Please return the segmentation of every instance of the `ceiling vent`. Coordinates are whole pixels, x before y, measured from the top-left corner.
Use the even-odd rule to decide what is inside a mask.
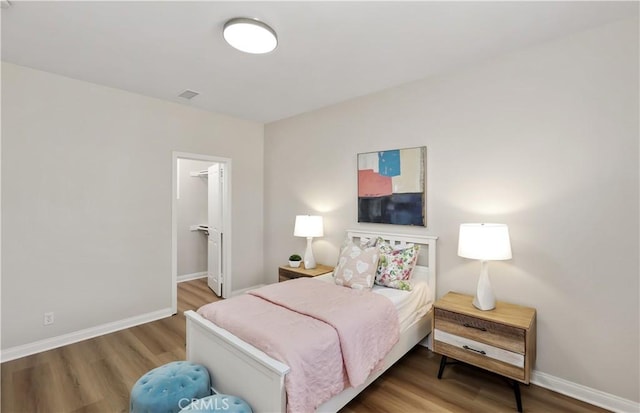
[[[178,96],[185,99],[190,100],[196,96],[200,94],[199,93],[191,90],[186,90],[179,94]]]

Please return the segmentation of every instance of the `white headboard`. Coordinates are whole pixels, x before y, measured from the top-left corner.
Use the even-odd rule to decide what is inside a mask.
[[[348,230],[347,235],[350,240],[357,238],[373,238],[380,237],[387,241],[392,245],[420,244],[421,248],[416,270],[418,271],[414,271],[414,277],[426,280],[434,300],[437,292],[436,287],[436,246],[437,236],[423,235],[412,235],[392,233],[376,232],[372,232],[360,230]]]

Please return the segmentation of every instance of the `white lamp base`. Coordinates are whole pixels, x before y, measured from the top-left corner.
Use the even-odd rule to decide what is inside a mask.
[[[304,265],[306,269],[312,269],[316,268],[316,263],[313,255],[312,246],[312,237],[307,237],[307,244],[304,256]]]
[[[477,287],[476,297],[473,300],[473,305],[477,308],[484,311],[495,309],[496,303],[495,296],[492,289],[488,272],[488,261],[482,259],[481,264],[481,271]]]

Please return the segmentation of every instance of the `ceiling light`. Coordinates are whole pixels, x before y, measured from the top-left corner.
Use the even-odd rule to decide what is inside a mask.
[[[234,18],[225,23],[223,31],[223,35],[226,41],[233,47],[246,53],[259,54],[267,53],[273,51],[277,45],[277,37],[275,31],[266,24],[256,19],[244,18]]]

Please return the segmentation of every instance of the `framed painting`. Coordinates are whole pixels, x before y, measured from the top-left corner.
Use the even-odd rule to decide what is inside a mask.
[[[401,225],[426,226],[426,147],[409,148],[358,154],[358,222],[367,223],[379,223]]]

